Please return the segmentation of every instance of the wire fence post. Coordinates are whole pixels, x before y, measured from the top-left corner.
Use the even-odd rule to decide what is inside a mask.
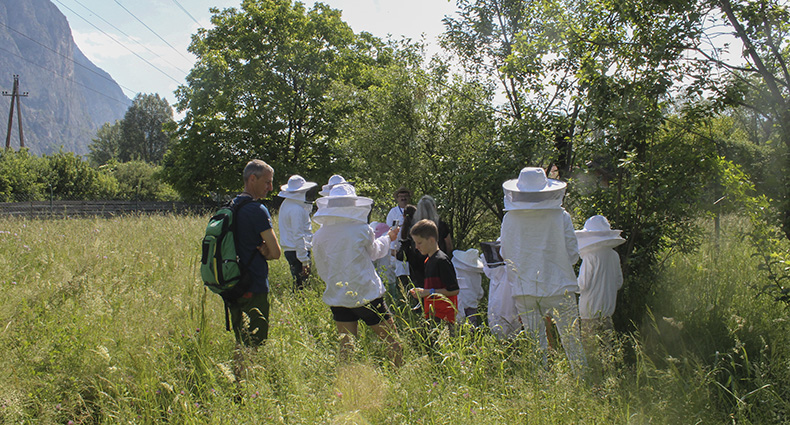
[[[722,212],[722,201],[726,200],[726,195],[719,198],[714,203],[714,229],[715,241],[714,246],[718,252],[721,227],[720,220]]]

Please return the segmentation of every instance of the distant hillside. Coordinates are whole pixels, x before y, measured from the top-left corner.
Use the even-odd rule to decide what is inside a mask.
[[[97,128],[106,122],[112,122],[122,118],[131,102],[110,75],[90,62],[74,43],[69,25],[65,17],[50,0],[0,0],[0,90],[11,92],[13,85],[13,74],[19,75],[21,92],[30,92],[21,102],[23,127],[26,147],[36,154],[56,152],[62,144],[64,150],[85,154]],[[5,142],[11,97],[0,97],[0,143],[5,147]],[[15,110],[11,145],[15,149],[19,147],[18,129]]]

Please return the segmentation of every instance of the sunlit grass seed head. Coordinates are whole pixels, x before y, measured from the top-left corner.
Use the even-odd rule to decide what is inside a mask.
[[[344,410],[365,412],[381,410],[387,399],[387,380],[376,368],[366,364],[355,363],[345,365],[339,367],[335,384],[336,396],[340,399],[340,403]]]

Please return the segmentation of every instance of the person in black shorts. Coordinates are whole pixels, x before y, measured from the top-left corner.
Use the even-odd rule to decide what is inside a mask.
[[[340,184],[332,187],[329,196],[317,199],[318,210],[312,219],[322,226],[313,236],[313,251],[316,271],[326,285],[323,300],[330,308],[340,336],[340,361],[347,360],[353,348],[353,341],[357,334],[359,320],[363,320],[378,336],[389,345],[389,357],[397,367],[401,364],[401,348],[396,338],[396,327],[383,298],[385,290],[372,262],[389,254],[390,242],[395,240],[398,234],[397,226],[377,239],[366,221],[373,201],[368,198],[356,196],[355,188],[349,184]]]

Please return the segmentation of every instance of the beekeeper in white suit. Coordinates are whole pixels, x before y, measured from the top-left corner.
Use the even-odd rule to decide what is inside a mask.
[[[566,184],[558,180],[548,179],[543,168],[527,167],[522,169],[518,178],[503,182],[505,213],[501,229],[501,254],[506,263],[514,272],[512,291],[519,316],[524,330],[538,340],[545,354],[548,344],[545,328],[544,315],[554,319],[571,368],[578,375],[587,364],[581,342],[578,307],[576,301],[577,279],[572,265],[579,259],[577,241],[570,216],[562,207]]]

